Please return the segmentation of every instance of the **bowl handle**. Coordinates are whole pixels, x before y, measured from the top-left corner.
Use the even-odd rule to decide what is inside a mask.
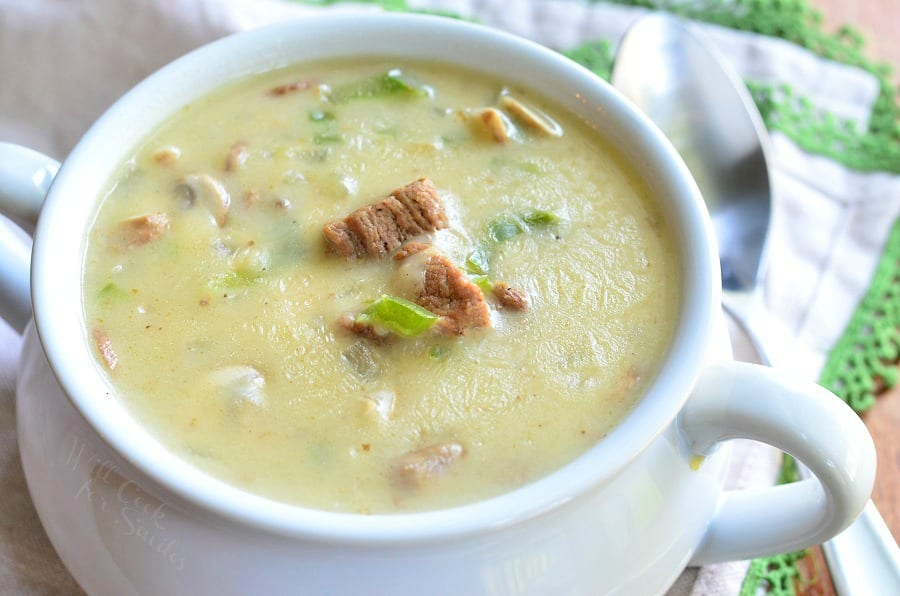
[[[706,368],[679,418],[679,425],[686,437],[692,455],[706,455],[719,442],[734,438],[746,438],[769,444],[794,456],[812,470],[816,478],[767,488],[724,492],[702,542],[690,563],[696,565],[784,553],[823,543],[850,525],[866,504],[873,487],[875,472],[875,451],[872,439],[859,417],[839,398],[818,385],[797,381],[784,371],[747,363],[721,362]]]
[[[0,213],[6,216],[28,233],[33,232],[43,200],[59,167],[59,163],[43,154],[14,144],[0,143]],[[31,247],[30,236],[0,221],[0,315],[13,327],[21,333],[31,316],[29,274]]]

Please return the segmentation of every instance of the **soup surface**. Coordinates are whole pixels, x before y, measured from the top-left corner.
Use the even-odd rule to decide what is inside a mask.
[[[259,75],[224,88],[179,112],[140,146],[111,183],[89,235],[84,271],[85,318],[97,357],[124,404],[172,451],[233,485],[277,500],[330,510],[369,513],[431,509],[474,501],[523,485],[567,463],[602,438],[629,411],[655,373],[673,335],[680,287],[678,256],[645,186],[618,154],[584,122],[531,94],[478,74],[438,64],[373,61],[306,64]],[[438,220],[403,227],[397,213],[368,245],[356,234],[342,247],[333,234],[367,231],[359,219],[386,213],[386,196],[412,183],[393,197],[437,195]]]

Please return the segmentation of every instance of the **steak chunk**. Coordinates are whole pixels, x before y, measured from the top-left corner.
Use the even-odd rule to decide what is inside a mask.
[[[358,209],[342,220],[335,220],[325,225],[323,230],[326,241],[333,251],[346,258],[368,256],[379,258],[391,253],[407,240],[424,233],[447,227],[448,222],[443,205],[432,182],[426,178],[420,179],[393,191],[387,198]]]
[[[403,245],[394,255],[394,260],[400,261],[430,248],[432,246],[428,243],[414,242],[410,242]]]
[[[464,335],[468,329],[486,327],[490,325],[490,316],[487,304],[480,288],[470,281],[468,277],[445,256],[436,254],[429,256],[424,269],[424,284],[415,301],[419,305],[444,318],[438,323],[441,331],[448,335]]]
[[[367,339],[376,344],[384,344],[390,337],[390,333],[381,333],[372,326],[368,324],[359,322],[355,320],[355,315],[346,314],[338,319],[337,323],[339,327],[354,335]]]

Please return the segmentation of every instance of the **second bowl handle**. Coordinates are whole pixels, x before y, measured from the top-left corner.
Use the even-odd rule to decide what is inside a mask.
[[[43,200],[59,167],[59,163],[45,155],[18,145],[0,142],[0,213],[8,217],[29,233],[33,231]],[[31,249],[30,239],[13,228],[5,229],[0,222],[0,316],[21,333],[31,316],[29,272]]]
[[[871,437],[859,417],[837,397],[819,385],[797,381],[783,371],[746,363],[722,362],[706,368],[679,419],[679,425],[686,436],[692,454],[705,455],[716,443],[735,438],[746,438],[769,444],[791,454],[810,468],[817,479],[759,489],[728,491],[724,493],[702,543],[691,560],[692,566],[730,560],[739,560],[794,551],[825,542],[848,526],[860,513],[868,500],[874,483],[875,451]]]

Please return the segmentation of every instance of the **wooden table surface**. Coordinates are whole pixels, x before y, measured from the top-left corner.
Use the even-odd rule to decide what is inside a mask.
[[[849,25],[859,30],[866,40],[865,51],[868,56],[894,65],[894,82],[900,81],[900,0],[811,0],[811,4],[823,14],[825,30],[834,30],[844,25]]]
[[[825,30],[833,30],[844,25],[849,25],[861,31],[866,41],[866,53],[869,57],[894,65],[893,83],[900,83],[900,0],[864,0],[853,2],[845,0],[811,0],[811,4],[823,13]],[[876,481],[872,498],[896,540],[900,543],[900,384],[879,397],[876,404],[863,418],[875,441],[878,458]],[[811,582],[798,584],[799,592],[806,595],[826,596],[835,593],[827,574],[821,550],[817,550],[813,557],[808,558],[801,566],[801,572],[807,578],[818,578]]]

